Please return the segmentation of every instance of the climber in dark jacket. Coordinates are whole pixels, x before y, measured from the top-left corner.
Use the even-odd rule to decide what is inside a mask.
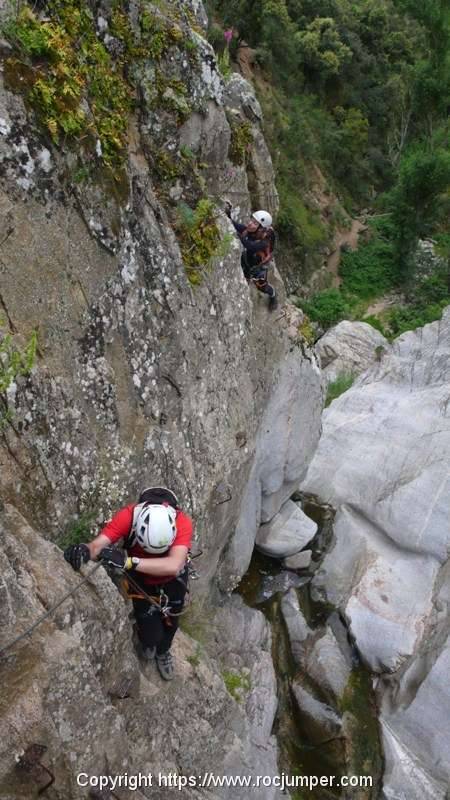
[[[275,289],[267,280],[268,265],[272,257],[275,240],[275,236],[272,226],[272,216],[266,211],[261,210],[253,213],[250,221],[245,225],[235,222],[231,217],[232,205],[227,202],[225,212],[230,219],[244,248],[241,258],[241,265],[246,279],[253,282],[259,291],[269,296],[269,311],[274,310],[278,305]]]

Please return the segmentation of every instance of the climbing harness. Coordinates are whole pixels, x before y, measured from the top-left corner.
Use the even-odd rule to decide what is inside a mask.
[[[170,599],[161,586],[159,592],[159,596],[150,595],[144,588],[133,579],[128,571],[124,576],[124,581],[123,583],[128,599],[146,600],[162,614],[163,618],[174,617],[180,616],[187,612],[189,606],[189,602],[184,604],[185,608],[178,612],[171,611],[171,605],[178,601],[170,601]],[[177,579],[184,587],[188,595],[190,594],[187,584],[177,575]],[[137,593],[128,593],[125,582],[131,585]]]
[[[76,587],[68,592],[53,606],[44,614],[35,621],[32,625],[27,628],[25,632],[16,637],[4,647],[0,649],[0,658],[4,656],[5,653],[11,649],[20,641],[30,635],[35,629],[58,609],[67,599],[75,594],[86,583],[87,583],[94,573],[103,565],[101,561],[96,564],[84,578],[80,581]]]

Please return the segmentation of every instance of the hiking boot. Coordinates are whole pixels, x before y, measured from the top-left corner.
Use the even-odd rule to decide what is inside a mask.
[[[269,311],[274,311],[278,306],[278,300],[276,295],[274,292],[274,294],[270,296],[269,301],[268,307]]]
[[[174,679],[174,668],[172,654],[168,651],[162,654],[156,654],[156,664],[159,672],[162,678],[167,681]]]

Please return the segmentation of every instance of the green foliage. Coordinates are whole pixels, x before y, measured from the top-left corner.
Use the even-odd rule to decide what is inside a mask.
[[[336,324],[343,319],[349,317],[349,308],[346,301],[338,289],[332,288],[320,292],[316,294],[309,300],[303,300],[299,302],[301,306],[311,319],[319,323],[323,328],[328,328]]]
[[[180,203],[178,209],[178,219],[176,230],[184,263],[189,281],[194,285],[200,284],[202,280],[202,274],[207,269],[214,258],[223,258],[226,254],[231,243],[232,237],[228,235],[222,238],[216,222],[216,208],[214,202],[207,198],[203,198],[198,203],[195,209],[190,208],[186,203]]]
[[[217,60],[218,66],[221,73],[225,81],[229,80],[232,74],[232,67],[230,61],[230,54],[227,48],[218,54]]]
[[[316,336],[315,331],[308,317],[306,315],[299,327],[299,333],[301,337],[305,340],[308,345],[314,344]]]
[[[140,14],[140,26],[142,34],[142,46],[149,57],[155,60],[159,60],[168,50],[171,45],[181,41],[183,37],[183,33],[179,27],[175,25],[169,27],[163,17],[160,17],[149,11],[145,10]]]
[[[319,79],[338,74],[345,63],[350,61],[352,57],[352,50],[342,42],[335,20],[331,18],[316,17],[313,21],[308,24],[305,29],[295,34],[295,40],[301,63],[306,67],[317,72]]]
[[[250,0],[209,0],[210,11],[219,14],[224,27],[231,25],[260,55],[264,70],[275,87],[282,113],[272,106],[268,112],[278,118],[272,126],[266,110],[266,124],[274,153],[281,153],[280,165],[294,191],[300,193],[305,183],[306,165],[311,159],[336,181],[338,190],[349,202],[368,203],[374,186],[378,192],[395,183],[398,162],[413,140],[429,139],[437,121],[445,122],[450,101],[450,9],[444,1],[421,4],[416,0],[323,0],[266,0],[261,2],[256,15]],[[293,146],[286,148],[286,133],[291,129],[296,138]],[[297,177],[299,163],[303,173]]]
[[[395,231],[395,241],[399,263],[401,267],[403,279],[410,278],[412,267],[412,256],[419,238],[432,234],[436,221],[440,220],[444,194],[450,194],[450,150],[441,148],[425,149],[417,144],[407,152],[401,161],[398,179],[388,198],[388,204],[391,210],[392,220]]]
[[[188,161],[194,161],[195,159],[195,155],[191,148],[190,147],[186,145],[182,145],[180,148],[180,156]]]
[[[109,21],[110,32],[118,42],[114,58],[97,35],[93,14],[85,0],[50,0],[46,7],[46,17],[41,19],[28,5],[23,6],[18,15],[7,24],[5,32],[14,47],[14,56],[6,61],[5,74],[9,88],[25,93],[26,101],[34,110],[56,144],[66,141],[75,141],[90,153],[94,152],[106,165],[117,166],[123,162],[127,143],[128,121],[133,105],[133,62],[152,59],[157,62],[174,47],[186,49],[189,58],[195,57],[196,43],[185,36],[174,14],[166,16],[144,7],[139,17],[140,32],[136,35],[132,30],[123,0],[114,0]],[[182,123],[191,114],[186,99],[187,88],[179,81],[171,80],[157,70],[155,78],[156,104],[175,114],[178,122]]]
[[[447,266],[442,265],[431,274],[420,278],[410,289],[409,304],[395,307],[388,314],[385,322],[390,339],[407,331],[416,329],[441,318],[443,308],[450,304],[450,272]]]
[[[304,263],[308,258],[313,260],[315,254],[326,241],[327,237],[327,232],[316,209],[308,207],[303,198],[293,187],[288,178],[283,175],[279,182],[279,188],[280,208],[277,219],[277,232],[280,238],[280,251],[283,261],[292,261],[298,263]],[[285,241],[290,243],[285,252],[284,247]]]
[[[150,106],[156,109],[164,110],[175,116],[177,122],[181,125],[190,115],[191,109],[187,100],[187,88],[181,80],[174,78],[168,78],[161,69],[156,69],[154,83],[150,88],[154,98],[150,102]]]
[[[247,162],[249,150],[253,142],[252,125],[248,122],[239,123],[231,122],[231,137],[229,151],[228,155],[233,164],[238,165],[245,165]]]
[[[222,677],[228,692],[237,702],[242,702],[243,697],[242,696],[244,692],[250,691],[251,687],[251,683],[249,675],[243,672],[240,673],[235,670],[224,670],[222,673]]]
[[[121,71],[122,64],[115,65],[105,47],[96,37],[94,23],[90,10],[79,0],[56,0],[49,6],[50,16],[44,21],[38,18],[28,6],[24,6],[15,20],[9,23],[7,34],[15,46],[17,56],[9,60],[9,75],[17,67],[27,70],[26,99],[36,111],[55,143],[66,137],[91,142],[93,147],[98,138],[104,163],[111,164],[121,160],[125,144],[128,114],[131,107],[131,93]],[[86,111],[86,101],[90,112]]]
[[[388,334],[385,329],[381,320],[377,317],[373,315],[366,315],[368,316],[363,316],[362,321],[370,325],[377,330],[384,336],[387,338]]]
[[[346,148],[349,154],[355,156],[361,156],[364,152],[368,144],[369,122],[360,109],[351,107],[347,109],[337,106],[333,112],[336,119],[339,125],[341,143],[341,147]]]
[[[439,320],[442,316],[443,306],[436,304],[425,305],[420,304],[408,306],[400,306],[391,311],[388,319],[388,323],[390,331],[390,338],[394,338],[408,331],[414,330],[429,323]],[[445,305],[450,304],[450,297],[448,301]]]
[[[347,293],[353,294],[365,300],[369,300],[382,295],[395,286],[398,281],[396,271],[395,252],[393,243],[375,235],[368,243],[360,245],[357,250],[347,252],[342,254],[339,272],[342,279],[342,290]]]
[[[329,406],[333,400],[337,399],[340,395],[347,391],[352,385],[355,379],[352,374],[342,374],[328,384],[325,404],[325,408]]]
[[[82,513],[68,524],[63,534],[58,537],[57,542],[58,546],[63,550],[73,544],[77,544],[89,542],[92,538],[96,515],[94,511]]]
[[[12,417],[12,413],[8,406],[7,392],[17,378],[29,375],[34,365],[37,347],[37,335],[36,330],[32,333],[27,343],[23,349],[17,346],[14,335],[5,331],[4,323],[0,321],[0,430]]]

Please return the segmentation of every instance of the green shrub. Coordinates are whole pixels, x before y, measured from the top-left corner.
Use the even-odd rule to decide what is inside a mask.
[[[226,49],[217,56],[217,63],[220,71],[225,81],[228,81],[232,74],[232,69],[230,61],[230,54],[228,49]]]
[[[37,334],[34,330],[24,348],[20,349],[16,346],[13,334],[9,333],[2,329],[4,324],[0,320],[0,430],[12,417],[12,413],[8,406],[8,401],[7,394],[8,390],[18,377],[23,376],[27,376],[31,371],[34,365],[37,347]]]
[[[236,165],[245,165],[247,161],[249,150],[253,142],[252,126],[249,122],[235,123],[231,122],[231,136],[228,156],[232,163]]]
[[[229,233],[222,237],[216,222],[216,206],[211,199],[203,198],[198,203],[195,209],[190,208],[186,203],[180,203],[178,209],[178,219],[176,227],[176,231],[188,278],[193,285],[198,285],[202,279],[202,273],[210,266],[212,259],[225,257],[232,242],[232,237]]]
[[[390,338],[394,338],[408,331],[414,330],[427,324],[441,319],[443,308],[450,303],[450,297],[440,303],[425,305],[400,306],[393,309],[388,316],[388,323],[390,331]]]
[[[344,298],[339,290],[335,288],[331,288],[318,293],[309,300],[301,301],[300,305],[311,319],[319,323],[323,328],[328,328],[336,324],[349,315],[349,308]]]
[[[379,318],[373,315],[363,316],[362,321],[370,325],[381,333],[385,338],[388,335],[383,326],[383,324]]]
[[[375,236],[368,243],[360,245],[357,250],[343,253],[339,269],[339,273],[342,279],[342,290],[353,294],[362,299],[369,300],[382,295],[394,287],[398,282],[394,247],[392,243]]]
[[[131,92],[122,74],[122,63],[114,64],[104,45],[97,39],[92,15],[87,6],[74,0],[60,0],[49,6],[49,17],[42,21],[27,5],[23,7],[14,21],[10,22],[6,32],[20,60],[14,57],[7,60],[5,72],[7,83],[13,90],[25,89],[27,102],[35,109],[42,123],[57,144],[63,136],[80,139],[94,147],[97,138],[101,146],[101,157],[105,163],[111,164],[123,157],[128,123],[128,114],[131,108]],[[22,74],[22,82],[16,80],[18,72]],[[85,110],[86,101],[89,108],[89,115]]]
[[[355,378],[352,374],[342,374],[337,377],[336,380],[330,382],[327,388],[327,392],[325,404],[325,408],[329,406],[333,400],[337,398],[351,387]]]
[[[305,316],[302,322],[299,326],[298,330],[300,335],[305,341],[309,345],[313,345],[316,337],[316,333],[313,326],[311,322],[307,316]]]
[[[67,526],[64,532],[58,538],[56,542],[60,548],[64,550],[70,545],[75,544],[85,543],[91,540],[93,535],[93,529],[96,516],[94,511],[83,513],[71,521]]]
[[[236,671],[226,670],[221,673],[228,692],[237,702],[242,702],[242,693],[250,691],[251,687],[251,683],[249,675],[245,674],[244,672],[240,673]]]
[[[111,34],[118,40],[117,54],[113,58],[97,35],[94,17],[89,5],[81,0],[51,0],[46,5],[44,20],[27,5],[23,6],[16,17],[6,25],[5,34],[14,46],[13,56],[5,61],[5,77],[8,88],[23,93],[27,104],[32,107],[55,143],[74,140],[109,166],[123,164],[126,151],[129,115],[133,107],[133,62],[152,59],[157,63],[173,47],[185,49],[189,58],[197,48],[194,41],[186,38],[174,15],[166,17],[146,8],[139,15],[140,33],[134,34],[122,0],[114,0],[109,21]],[[155,76],[156,101],[177,115],[178,123],[183,122],[191,112],[185,99],[186,89],[180,81],[161,80],[161,69]]]

